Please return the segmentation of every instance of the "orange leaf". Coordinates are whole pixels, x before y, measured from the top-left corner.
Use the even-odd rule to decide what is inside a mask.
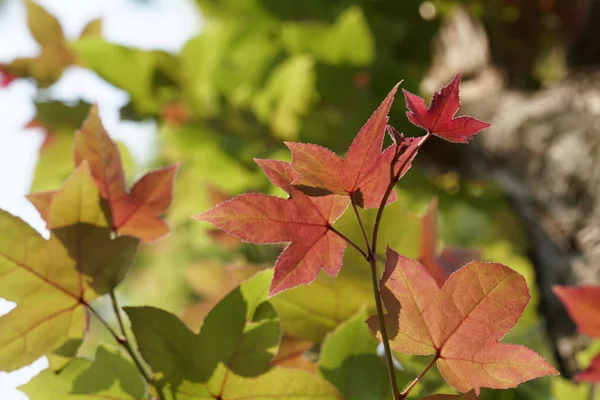
[[[390,146],[382,152],[382,147],[389,118],[388,115],[399,83],[391,91],[371,117],[361,129],[351,144],[344,159],[326,148],[317,145],[292,142],[286,143],[292,154],[292,164],[301,177],[293,181],[294,185],[316,187],[334,194],[345,195],[354,197],[360,206],[366,208],[375,208],[379,206],[389,182],[389,170],[397,148],[401,143]],[[420,143],[420,139],[409,138],[405,140],[408,147],[396,164],[398,168],[402,168],[401,176],[409,169],[412,161],[417,153],[416,149]],[[395,193],[392,192],[387,204],[395,201]]]
[[[137,237],[146,242],[157,240],[169,232],[169,228],[165,221],[160,218],[165,212],[172,200],[172,191],[174,178],[178,168],[178,164],[150,172],[145,175],[127,192],[119,153],[116,145],[110,138],[104,128],[99,117],[97,106],[93,106],[88,117],[80,130],[75,136],[75,164],[79,165],[82,161],[87,161],[90,167],[94,179],[102,197],[107,200],[111,212],[113,228],[120,233]]]
[[[558,373],[553,367],[539,355],[524,346],[508,344],[498,342],[518,321],[530,298],[526,282],[522,276],[502,264],[494,263],[472,262],[452,274],[441,289],[420,263],[402,256],[388,248],[386,267],[381,283],[382,296],[387,310],[386,320],[392,349],[404,353],[421,355],[436,354],[438,368],[446,381],[460,392],[474,391],[478,394],[481,387],[501,389],[515,387],[520,383],[541,376]],[[377,330],[377,318],[371,317],[368,322],[372,330]]]

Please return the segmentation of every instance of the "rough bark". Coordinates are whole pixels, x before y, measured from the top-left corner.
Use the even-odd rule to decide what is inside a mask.
[[[504,190],[528,234],[531,260],[535,268],[540,291],[540,308],[562,373],[570,377],[579,370],[573,354],[587,344],[586,339],[577,335],[575,327],[552,291],[552,285],[600,284],[600,72],[593,69],[572,73],[565,79],[549,87],[533,92],[527,92],[507,89],[501,72],[491,65],[487,37],[483,27],[460,8],[443,26],[434,47],[434,63],[422,86],[423,92],[430,92],[445,83],[459,70],[465,77],[461,92],[463,112],[492,123],[492,128],[479,135],[472,145],[457,149],[438,142],[426,150],[427,159],[434,164],[457,169],[464,173],[495,180]],[[570,59],[572,63],[577,59],[585,60],[581,65],[591,65],[592,56],[578,58],[573,48]],[[589,44],[581,47],[591,55],[589,40],[580,40]],[[596,2],[596,17],[600,20],[600,2]],[[599,21],[591,22],[598,29]]]

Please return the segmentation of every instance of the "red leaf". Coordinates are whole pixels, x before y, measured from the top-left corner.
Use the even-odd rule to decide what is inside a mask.
[[[178,168],[178,164],[150,172],[141,178],[133,187],[129,193],[125,190],[125,182],[119,153],[116,145],[110,138],[104,128],[99,117],[97,106],[93,106],[82,128],[75,136],[75,147],[74,158],[77,166],[84,161],[88,162],[94,179],[102,197],[107,200],[111,212],[113,228],[119,232],[139,238],[146,242],[157,240],[169,232],[169,226],[160,218],[172,201],[172,190],[174,178]]]
[[[438,203],[437,198],[432,200],[427,210],[421,220],[420,262],[435,280],[440,288],[442,287],[447,278],[455,271],[467,263],[480,258],[480,251],[469,249],[452,248],[446,247],[438,256],[437,251],[438,232],[437,234],[437,207]]]
[[[573,320],[577,325],[580,332],[591,337],[600,338],[600,287],[592,286],[579,286],[575,287],[556,286],[552,287],[555,293],[562,302]]]
[[[390,335],[391,348],[402,353],[423,355],[436,354],[438,368],[446,381],[460,392],[474,391],[478,394],[481,387],[488,387],[497,389],[514,387],[520,383],[541,376],[557,373],[555,369],[539,355],[524,346],[508,344],[498,342],[518,321],[530,298],[525,278],[502,264],[492,263],[472,262],[452,274],[441,289],[420,263],[402,256],[388,248],[386,267],[381,283],[382,296],[387,310],[386,322]],[[377,319],[372,317],[367,321],[374,331],[377,327]]]
[[[583,371],[576,375],[575,378],[577,381],[584,382],[582,381],[591,382],[600,382],[600,355],[597,355],[592,361],[586,370]]]
[[[346,242],[331,231],[330,226],[344,211],[348,204],[348,198],[332,195],[321,197],[310,197],[290,186],[290,180],[294,175],[292,166],[286,162],[267,160],[257,160],[259,164],[272,182],[288,191],[290,198],[286,199],[260,194],[242,194],[194,217],[197,219],[209,222],[244,241],[261,244],[290,242],[289,246],[283,251],[276,262],[274,276],[269,293],[272,295],[295,286],[312,282],[322,268],[331,275],[337,275],[341,265]]]
[[[461,143],[466,143],[476,134],[480,131],[490,126],[490,124],[467,116],[453,118],[460,107],[459,92],[460,76],[458,73],[449,84],[434,94],[429,108],[426,107],[424,99],[405,90],[403,90],[408,110],[407,115],[410,122],[416,126],[424,129],[432,134],[442,138],[450,142]]]
[[[392,145],[382,152],[382,147],[388,121],[388,115],[399,83],[392,90],[362,128],[351,144],[344,159],[328,149],[317,145],[292,142],[286,143],[292,154],[292,164],[296,171],[303,177],[294,181],[294,185],[303,185],[321,188],[335,194],[353,196],[362,200],[360,205],[365,208],[374,208],[379,206],[389,182],[389,169],[395,153],[396,145]],[[403,175],[410,167],[410,163],[416,155],[416,149],[420,142],[415,139],[409,139],[410,147],[396,165],[399,167],[404,166]],[[393,192],[388,201],[392,202],[396,199]]]

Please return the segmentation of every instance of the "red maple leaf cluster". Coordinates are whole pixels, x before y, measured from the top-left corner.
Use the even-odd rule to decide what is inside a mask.
[[[404,90],[410,121],[428,132],[424,137],[406,138],[389,125],[389,112],[399,85],[394,87],[355,137],[344,158],[319,145],[291,142],[285,143],[291,152],[292,162],[256,160],[272,183],[289,193],[288,199],[258,194],[245,194],[238,196],[196,216],[197,219],[210,222],[244,241],[263,244],[290,242],[275,264],[275,276],[270,289],[271,295],[298,285],[312,283],[322,268],[331,275],[336,275],[340,269],[346,243],[331,226],[342,214],[351,200],[363,208],[378,208],[386,195],[388,203],[395,201],[395,192],[388,193],[391,173],[398,180],[408,171],[419,149],[432,134],[450,141],[464,142],[489,124],[470,117],[454,117],[460,106],[458,91],[460,79],[458,74],[450,84],[434,95],[430,107],[426,108],[422,99]],[[388,148],[382,149],[386,132],[395,140]],[[309,195],[316,192],[326,195],[317,197]],[[428,252],[424,261],[431,265]]]

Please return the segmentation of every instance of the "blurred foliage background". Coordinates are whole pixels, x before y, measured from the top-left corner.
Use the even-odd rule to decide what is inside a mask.
[[[292,1],[264,0],[196,0],[197,12],[202,14],[203,28],[176,53],[127,47],[103,39],[101,19],[89,22],[78,39],[67,39],[55,18],[33,0],[26,3],[29,29],[41,48],[37,56],[14,59],[1,66],[5,81],[13,76],[30,79],[37,85],[36,116],[27,127],[41,127],[46,134],[30,191],[54,189],[72,172],[71,140],[92,105],[82,100],[74,103],[53,99],[49,91],[66,69],[75,66],[91,70],[105,81],[129,93],[129,103],[119,111],[123,120],[156,122],[154,157],[146,164],[136,163],[123,145],[122,152],[130,181],[148,168],[178,162],[182,164],[175,188],[175,200],[167,216],[172,228],[171,236],[143,248],[131,275],[119,292],[126,304],[151,304],[177,313],[196,330],[212,305],[252,271],[272,265],[281,247],[246,245],[189,218],[222,200],[242,192],[257,191],[281,195],[260,172],[252,158],[289,159],[284,140],[318,143],[339,152],[346,147],[395,82],[403,80],[402,87],[416,93],[431,61],[431,43],[441,21],[461,3],[488,29],[494,61],[504,69],[509,86],[534,88],[560,78],[564,72],[564,50],[580,28],[585,15],[585,0],[429,0],[314,0]],[[453,173],[432,176],[418,164],[399,185],[400,200],[386,211],[381,242],[411,257],[419,256],[420,216],[433,196],[439,197],[440,239],[442,243],[480,248],[485,260],[503,262],[527,276],[534,299],[508,340],[528,345],[551,359],[537,310],[534,272],[524,254],[524,237],[501,192],[486,182],[469,181]],[[368,267],[358,254],[349,248],[339,279],[322,276],[312,285],[291,290],[273,299],[291,347],[298,344],[314,355],[325,336],[364,306],[372,307]],[[559,379],[544,378],[507,391],[483,391],[482,399],[584,399],[591,389]],[[400,380],[409,381],[426,365],[421,358],[397,355],[406,372],[399,371]],[[422,134],[405,121],[402,98],[398,98],[391,114],[391,123],[408,135]],[[349,215],[335,226],[352,237],[359,235]],[[441,387],[441,379],[433,373],[428,376],[422,394]],[[97,340],[108,340],[99,328],[84,351],[91,353]],[[136,1],[151,8],[153,0]]]

